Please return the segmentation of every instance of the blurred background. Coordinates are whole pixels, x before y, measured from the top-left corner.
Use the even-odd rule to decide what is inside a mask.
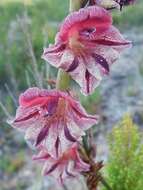
[[[47,81],[56,77],[56,70],[44,62],[41,58],[43,48],[54,41],[54,37],[62,20],[68,13],[68,0],[0,0],[0,190],[49,190],[53,188],[51,179],[43,179],[40,175],[40,169],[31,160],[32,152],[27,146],[21,134],[6,124],[6,120],[14,116],[16,108],[18,104],[18,94],[31,86],[37,86],[46,88],[50,88]],[[112,67],[110,76],[105,77],[100,87],[95,92],[95,93],[87,98],[79,93],[80,98],[83,105],[87,109],[89,113],[96,113],[101,115],[101,121],[99,125],[94,128],[94,132],[98,146],[99,159],[107,160],[107,152],[106,135],[110,130],[120,119],[127,112],[131,114],[133,119],[142,129],[143,125],[143,0],[138,0],[134,6],[124,7],[122,12],[118,11],[113,11],[114,23],[120,30],[126,38],[133,41],[133,47],[122,54],[120,58]],[[74,88],[77,88],[74,83]]]

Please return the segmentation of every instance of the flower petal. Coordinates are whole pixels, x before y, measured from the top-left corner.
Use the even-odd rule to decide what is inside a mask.
[[[112,19],[110,14],[109,13],[109,12],[102,8],[97,6],[92,6],[85,9],[81,9],[77,12],[71,13],[65,20],[60,29],[59,35],[60,37],[63,41],[67,40],[68,35],[72,35],[72,34],[75,30],[78,31],[79,31],[84,28],[88,28],[91,27],[91,28],[95,27],[100,29],[101,28],[106,28],[112,23]],[[101,24],[102,22],[102,26]]]
[[[107,60],[102,56],[98,54],[94,54],[92,55],[95,60],[95,62],[99,64],[104,68],[107,73],[109,72],[109,66]]]
[[[35,123],[39,124],[40,122],[40,126],[43,122],[43,119],[41,117],[37,108],[38,107],[28,108],[30,107],[23,108],[21,105],[17,110],[16,112],[16,116],[14,120],[9,121],[9,125],[10,124],[15,128],[21,131],[25,131],[27,128],[32,127],[36,124]]]
[[[39,155],[34,155],[32,158],[33,160],[38,161],[38,160],[43,161],[47,160],[51,157],[50,156],[47,151],[46,151],[43,149],[41,149],[39,153],[37,154]]]
[[[44,126],[39,133],[37,137],[36,144],[34,145],[38,146],[45,138],[48,134],[49,128],[49,126]]]
[[[73,106],[73,112],[72,110],[71,115],[74,121],[77,125],[78,126],[82,129],[85,130],[89,129],[90,126],[93,125],[97,124],[99,120],[99,116],[97,115],[93,115],[93,116],[86,113],[85,111],[78,102],[77,102],[75,106],[74,108]]]
[[[77,68],[79,64],[79,61],[77,57],[75,57],[72,63],[69,67],[67,71],[67,72],[71,72]]]
[[[76,142],[77,141],[76,138],[73,137],[70,132],[67,126],[65,126],[64,129],[65,136],[68,140],[72,142]]]
[[[58,134],[57,125],[58,125],[57,123],[53,124],[55,123],[51,124],[50,128],[49,129],[49,134],[46,138],[44,143],[43,141],[43,146],[45,147],[47,151],[52,157],[57,158],[57,150],[55,145],[56,145]],[[58,151],[60,151],[60,145],[58,145]]]
[[[91,40],[90,38],[88,42],[90,42],[94,44],[98,44],[102,45],[115,47],[115,48],[119,46],[119,47],[121,46],[122,48],[126,48],[131,46],[131,41],[129,41],[125,40],[121,34],[118,29],[113,26],[108,27],[105,31],[104,31],[97,34],[98,33],[94,33],[94,35],[93,35]],[[83,41],[85,39],[84,37]],[[88,40],[87,38],[86,40]]]
[[[64,49],[65,45],[61,43],[62,44],[59,44],[53,45],[48,48],[46,48],[45,47],[44,52],[42,56],[42,60],[43,59],[48,62],[53,66],[57,68],[60,66],[60,61],[63,54]]]

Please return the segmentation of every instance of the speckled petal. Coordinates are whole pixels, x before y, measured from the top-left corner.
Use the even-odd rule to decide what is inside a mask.
[[[56,159],[53,158],[48,155],[44,149],[42,149],[38,155],[33,157],[33,159],[43,163],[43,167],[42,174],[44,175],[48,175],[52,176],[56,179],[61,183],[63,184],[64,180],[67,178],[71,178],[78,177],[80,173],[80,172],[87,171],[88,171],[90,166],[81,159],[77,148],[79,147],[76,145],[70,149],[63,154],[60,158]]]
[[[60,44],[53,45],[48,48],[45,48],[43,53],[42,58],[43,59],[48,62],[53,66],[57,68],[60,66],[60,61],[62,57],[63,53],[65,49],[65,47],[62,43]]]
[[[90,128],[90,126],[92,126],[98,123],[99,121],[99,116],[97,115],[90,115],[85,112],[85,111],[78,102],[77,102],[75,107],[73,109],[71,113],[71,116],[73,120],[76,124],[78,126],[83,130],[86,130]]]

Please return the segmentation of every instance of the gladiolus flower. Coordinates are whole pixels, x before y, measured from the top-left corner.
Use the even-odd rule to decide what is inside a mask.
[[[54,157],[57,158],[67,150],[74,144],[81,140],[81,137],[86,134],[83,132],[93,125],[97,123],[98,117],[97,115],[92,116],[87,114],[81,105],[67,93],[55,90],[46,90],[42,89],[36,88],[31,88],[27,90],[27,91],[20,95],[19,102],[20,105],[17,111],[16,116],[14,120],[10,122],[12,126],[20,130],[25,132],[25,137],[27,141],[31,143],[35,147],[44,146],[49,154]]]
[[[92,93],[99,84],[104,74],[108,74],[110,70],[110,65],[118,59],[119,53],[125,48],[130,46],[130,42],[125,40],[120,33],[112,24],[112,18],[109,12],[101,7],[95,6],[91,6],[85,9],[81,9],[77,12],[73,12],[66,18],[61,27],[59,32],[56,37],[55,44],[48,47],[50,48],[45,48],[42,57],[44,59],[57,68],[61,68],[70,74],[70,75],[80,86],[82,91],[85,95]]]
[[[64,153],[63,154],[60,158],[56,159],[53,158],[42,148],[38,155],[34,156],[32,160],[36,160],[42,163],[43,165],[43,172],[42,170],[43,175],[48,175],[52,176],[58,180],[59,182],[63,183],[63,180],[67,179],[65,178],[70,178],[77,177],[81,172],[85,172],[89,170],[90,166],[81,159],[77,149],[77,146],[75,146],[71,148]]]

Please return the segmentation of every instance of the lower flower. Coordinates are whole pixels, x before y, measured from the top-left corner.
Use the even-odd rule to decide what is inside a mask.
[[[89,171],[90,167],[89,164],[85,163],[80,157],[79,153],[78,152],[78,148],[76,144],[75,146],[74,146],[65,152],[63,154],[60,158],[56,159],[52,158],[45,149],[41,148],[41,149],[38,155],[34,156],[33,155],[33,160],[36,160],[42,163],[43,165],[43,175],[48,175],[52,176],[57,179],[60,183],[63,183],[64,179],[69,178],[73,178],[78,176],[81,172],[85,172]]]

